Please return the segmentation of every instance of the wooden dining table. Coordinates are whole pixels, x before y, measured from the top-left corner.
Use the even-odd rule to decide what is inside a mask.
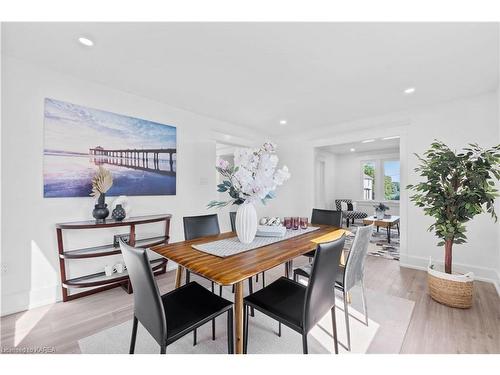
[[[243,282],[251,277],[285,263],[286,276],[291,276],[291,263],[293,259],[315,249],[319,240],[323,242],[341,237],[345,230],[330,225],[313,225],[319,227],[319,229],[261,247],[226,257],[220,257],[197,250],[191,246],[233,237],[237,234],[233,232],[228,232],[213,236],[207,236],[192,240],[154,246],[151,250],[178,264],[176,276],[176,288],[181,285],[183,269],[187,269],[223,286],[234,286],[235,291],[234,302],[235,336],[235,353],[243,353]]]

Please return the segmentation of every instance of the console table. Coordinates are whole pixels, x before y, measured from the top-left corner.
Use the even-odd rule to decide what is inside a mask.
[[[170,218],[171,214],[164,214],[162,215],[155,215],[132,217],[119,221],[112,219],[107,220],[103,223],[98,223],[94,220],[90,221],[83,221],[60,223],[56,224],[56,231],[58,247],[62,294],[64,302],[112,288],[122,286],[129,294],[132,293],[132,288],[127,271],[107,276],[102,272],[76,277],[78,278],[67,279],[66,270],[66,262],[75,260],[79,261],[90,258],[102,257],[120,254],[121,250],[113,244],[76,249],[69,250],[64,248],[63,239],[63,231],[70,230],[73,232],[77,230],[81,236],[87,229],[100,229],[118,227],[129,227],[129,245],[145,248],[162,244],[168,244],[169,238]],[[165,222],[163,234],[156,237],[145,238],[141,239],[136,239],[136,226],[159,222]],[[157,275],[166,272],[167,259],[162,258],[151,260],[151,266],[154,274]],[[95,287],[92,289],[77,293],[69,293],[69,290],[75,288],[89,288]]]

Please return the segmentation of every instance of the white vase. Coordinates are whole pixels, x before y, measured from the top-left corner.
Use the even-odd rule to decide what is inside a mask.
[[[238,206],[236,217],[236,231],[239,241],[243,243],[251,243],[254,239],[256,235],[257,229],[257,214],[254,205],[251,203],[244,203]]]

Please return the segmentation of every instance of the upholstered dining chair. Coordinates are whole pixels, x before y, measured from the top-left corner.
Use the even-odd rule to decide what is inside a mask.
[[[236,233],[236,212],[232,211],[230,213],[229,211],[230,217],[231,231]],[[265,272],[261,272],[262,278],[262,286],[265,287]],[[253,291],[252,280],[252,278],[249,279],[249,283],[250,293],[254,292]],[[256,281],[257,283],[259,279],[259,274],[255,275]],[[233,287],[233,294],[234,292],[234,285]]]
[[[203,215],[195,216],[183,217],[184,231],[184,237],[186,241],[195,239],[206,236],[216,235],[220,234],[220,230],[218,218],[218,214],[211,214],[207,215]],[[191,272],[186,268],[186,274],[185,279],[186,285],[190,280]],[[222,286],[219,286],[219,295],[222,296]],[[211,284],[212,292],[214,292],[214,283],[212,280]]]
[[[311,225],[317,224],[330,225],[340,228],[342,227],[342,212],[340,211],[321,209],[313,209],[311,216]],[[311,261],[315,254],[315,250],[313,250],[303,255],[309,257]]]
[[[330,310],[332,321],[334,345],[334,351],[338,354],[338,348],[335,313],[335,299],[334,286],[339,270],[340,257],[344,246],[345,236],[342,236],[339,240],[318,244],[316,251],[308,287],[285,277],[280,278],[264,288],[244,298],[244,334],[243,351],[247,353],[248,343],[249,320],[248,316],[250,306],[294,330],[302,335],[303,353],[308,354],[307,334]]]
[[[221,315],[227,312],[227,333],[228,353],[232,354],[234,349],[233,336],[233,312],[232,303],[218,296],[195,282],[191,282],[161,296],[150,265],[150,263],[146,249],[132,247],[126,244],[120,239],[120,246],[134,292],[134,312],[132,333],[129,354],[134,353],[138,325],[139,321],[160,346],[160,353],[165,355],[167,346],[199,327]]]
[[[185,240],[193,240],[201,237],[221,234],[220,233],[220,228],[217,214],[211,214],[205,215],[183,217],[184,233]],[[185,282],[187,285],[190,281],[191,272],[187,269],[186,270]],[[212,339],[215,340],[215,318],[212,322]],[[197,341],[197,334],[195,329],[194,332],[194,336],[193,345],[196,345]],[[211,280],[211,290],[214,294],[214,282]],[[219,284],[219,296],[222,296],[222,286]],[[204,277],[199,275],[197,276]]]
[[[346,261],[345,267],[340,267],[341,271],[336,279],[335,288],[343,293],[343,297],[344,311],[347,335],[347,350],[351,350],[350,328],[349,324],[348,299],[348,294],[351,289],[359,283],[361,287],[363,309],[365,317],[365,323],[368,327],[368,316],[364,284],[364,264],[373,230],[373,224],[358,228]],[[300,276],[310,278],[313,266],[309,265],[294,269],[294,280],[297,281]]]

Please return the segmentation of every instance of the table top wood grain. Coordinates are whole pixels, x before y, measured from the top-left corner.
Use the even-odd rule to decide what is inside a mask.
[[[310,251],[315,249],[317,245],[312,240],[342,228],[325,225],[314,225],[321,227],[318,230],[238,254],[223,258],[208,254],[191,247],[195,244],[200,244],[236,236],[235,232],[228,232],[213,236],[208,236],[193,240],[155,246],[151,250],[189,270],[222,285],[231,285],[242,281],[257,274],[275,267]]]

